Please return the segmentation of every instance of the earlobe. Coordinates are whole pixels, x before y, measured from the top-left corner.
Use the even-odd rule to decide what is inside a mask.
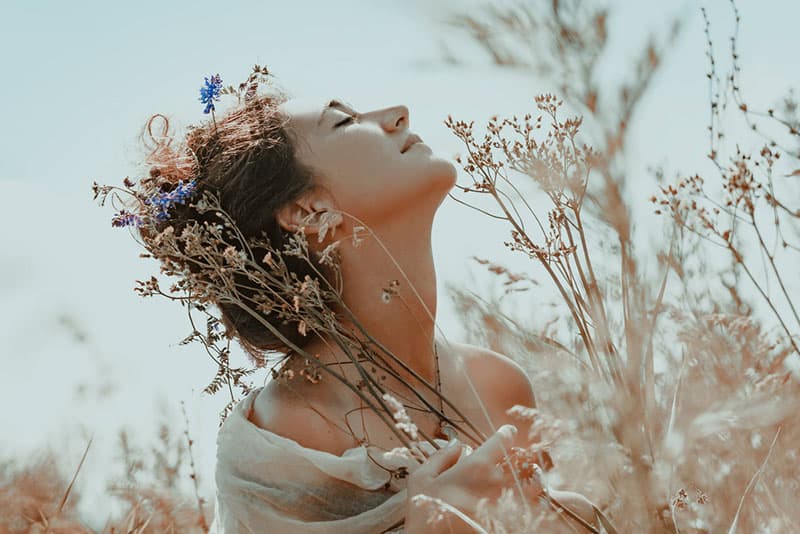
[[[307,215],[308,211],[299,201],[294,201],[288,203],[276,211],[275,216],[276,221],[283,230],[289,232],[297,232],[303,225],[303,218]]]

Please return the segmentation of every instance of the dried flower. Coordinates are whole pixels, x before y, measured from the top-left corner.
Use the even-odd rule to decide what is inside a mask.
[[[430,525],[435,525],[443,521],[446,516],[448,506],[442,500],[423,494],[417,494],[412,497],[412,502],[417,506],[426,507],[428,511],[428,515],[426,523]]]
[[[335,241],[324,248],[319,255],[319,261],[321,265],[335,266],[337,261],[337,256],[340,243],[339,241]]]
[[[396,447],[385,453],[385,457],[388,458],[397,459],[407,461],[415,459],[413,455],[408,447]]]
[[[357,248],[363,242],[364,238],[359,235],[361,233],[367,230],[362,226],[355,226],[353,229],[352,240],[353,246]]]
[[[313,384],[319,383],[322,377],[318,369],[314,368],[310,365],[310,361],[306,360],[306,366],[300,370],[300,375],[304,377],[307,381]]]
[[[382,397],[392,412],[392,415],[396,423],[395,426],[409,436],[413,440],[418,440],[418,428],[411,420],[406,411],[402,403],[389,393],[384,393]]]
[[[381,299],[383,303],[387,304],[390,303],[393,298],[399,294],[399,281],[395,279],[390,282],[388,287],[382,289]]]

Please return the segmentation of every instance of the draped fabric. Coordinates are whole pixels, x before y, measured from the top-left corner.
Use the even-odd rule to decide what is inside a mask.
[[[328,533],[347,534],[401,532],[406,503],[405,478],[402,471],[412,472],[419,464],[407,455],[370,446],[361,446],[348,449],[340,456],[304,447],[295,441],[256,426],[249,418],[259,388],[250,393],[235,406],[218,433],[215,479],[217,488],[214,522],[211,531],[219,534],[260,533]]]

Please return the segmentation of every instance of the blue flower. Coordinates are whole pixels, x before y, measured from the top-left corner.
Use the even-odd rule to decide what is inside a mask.
[[[206,77],[204,79],[204,86],[200,88],[200,102],[206,104],[204,111],[205,115],[216,108],[213,103],[214,100],[219,101],[220,97],[220,92],[222,88],[222,80],[218,73],[210,78]]]
[[[143,221],[141,217],[135,214],[129,212],[125,210],[121,210],[120,212],[115,215],[112,219],[112,227],[124,227],[129,226],[142,227]]]
[[[196,179],[194,179],[185,185],[181,179],[175,188],[171,191],[155,194],[145,200],[145,203],[151,205],[157,210],[155,216],[157,220],[162,221],[166,220],[169,216],[168,211],[174,204],[183,204],[194,192],[196,185]]]

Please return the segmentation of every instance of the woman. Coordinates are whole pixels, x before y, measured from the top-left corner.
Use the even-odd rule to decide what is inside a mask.
[[[338,234],[353,235],[355,226],[366,226],[372,231],[357,244],[343,239],[339,248],[344,300],[370,333],[431,383],[435,383],[438,361],[442,393],[487,435],[495,435],[460,467],[462,473],[451,482],[466,491],[472,478],[500,463],[504,449],[516,444],[514,435],[494,432],[510,419],[505,411],[515,405],[535,406],[531,385],[520,367],[500,354],[468,345],[437,342],[435,351],[436,276],[431,249],[431,227],[436,210],[457,179],[453,164],[436,156],[409,127],[409,110],[402,105],[360,113],[343,103],[290,100],[280,105],[279,111],[285,115],[297,158],[304,167],[314,169],[315,186],[276,210],[276,222],[289,233],[302,227],[320,251]],[[359,398],[335,381],[294,381],[289,386],[276,380],[257,391],[249,405],[249,421],[257,427],[291,440],[305,448],[338,456],[358,446],[358,437],[366,435],[374,447],[387,451],[402,445],[375,413],[359,409]],[[220,441],[218,473],[220,513],[226,526],[239,524],[240,519],[226,516],[225,506],[230,496],[225,494],[227,441]],[[345,360],[345,356],[317,337],[302,347],[325,362]],[[436,469],[412,473],[409,482],[415,492],[430,493]],[[438,420],[431,414],[412,414],[413,422],[430,435],[438,435]],[[401,280],[396,297],[384,303],[382,288],[392,279]],[[433,457],[439,466],[450,465],[459,449],[454,447]],[[305,510],[317,529],[336,527],[314,519],[310,510]],[[514,480],[500,476],[495,491]],[[492,493],[485,487],[469,497],[477,498]],[[399,511],[412,506],[409,491]],[[397,380],[387,388],[399,392],[404,386]],[[342,428],[357,427],[362,432],[356,437]],[[330,234],[320,242],[323,223]],[[408,510],[407,517],[423,515],[421,511]],[[250,524],[253,530],[267,527]]]
[[[244,105],[187,135],[193,165],[186,166],[169,147],[169,135],[162,136],[151,154],[151,179],[161,192],[141,202],[158,211],[156,231],[139,228],[149,244],[167,249],[155,255],[196,283],[208,254],[187,231],[221,213],[184,200],[193,192],[214,191],[240,236],[248,240],[265,234],[276,252],[293,243],[291,235],[305,235],[310,254],[304,261],[279,252],[293,279],[307,289],[319,274],[340,288],[336,328],[368,335],[370,343],[396,358],[391,365],[353,359],[348,343],[333,343],[326,331],[288,318],[280,309],[303,307],[297,294],[276,307],[253,292],[206,299],[218,305],[228,335],[237,339],[251,356],[275,349],[290,356],[272,382],[251,392],[237,404],[219,431],[216,474],[217,490],[215,529],[227,532],[383,532],[402,527],[406,533],[468,530],[480,498],[495,498],[503,488],[515,486],[526,498],[535,499],[541,487],[533,483],[522,484],[504,459],[512,447],[529,445],[526,422],[512,421],[507,411],[515,405],[536,406],[530,383],[521,368],[500,354],[473,346],[448,342],[435,336],[436,280],[431,248],[431,227],[436,210],[457,179],[452,163],[437,157],[409,127],[408,109],[401,105],[362,113],[336,100],[319,102],[249,94]],[[195,289],[207,295],[226,283],[219,273],[261,258],[272,266],[271,253],[221,244],[222,259],[209,262],[213,269]],[[428,524],[429,511],[417,506],[419,494],[441,500],[460,511],[461,519],[449,514],[439,524]],[[394,421],[365,405],[369,384],[380,384],[382,408],[392,407]],[[563,495],[570,508],[585,518],[593,518],[591,504],[579,497]],[[116,225],[139,224],[141,219],[123,210],[114,221]],[[335,249],[337,269],[326,269],[323,258]],[[172,246],[177,235],[185,237],[182,246]],[[240,298],[259,306],[242,308]],[[253,288],[248,274],[240,286]],[[181,265],[172,262],[180,256],[188,259]]]

